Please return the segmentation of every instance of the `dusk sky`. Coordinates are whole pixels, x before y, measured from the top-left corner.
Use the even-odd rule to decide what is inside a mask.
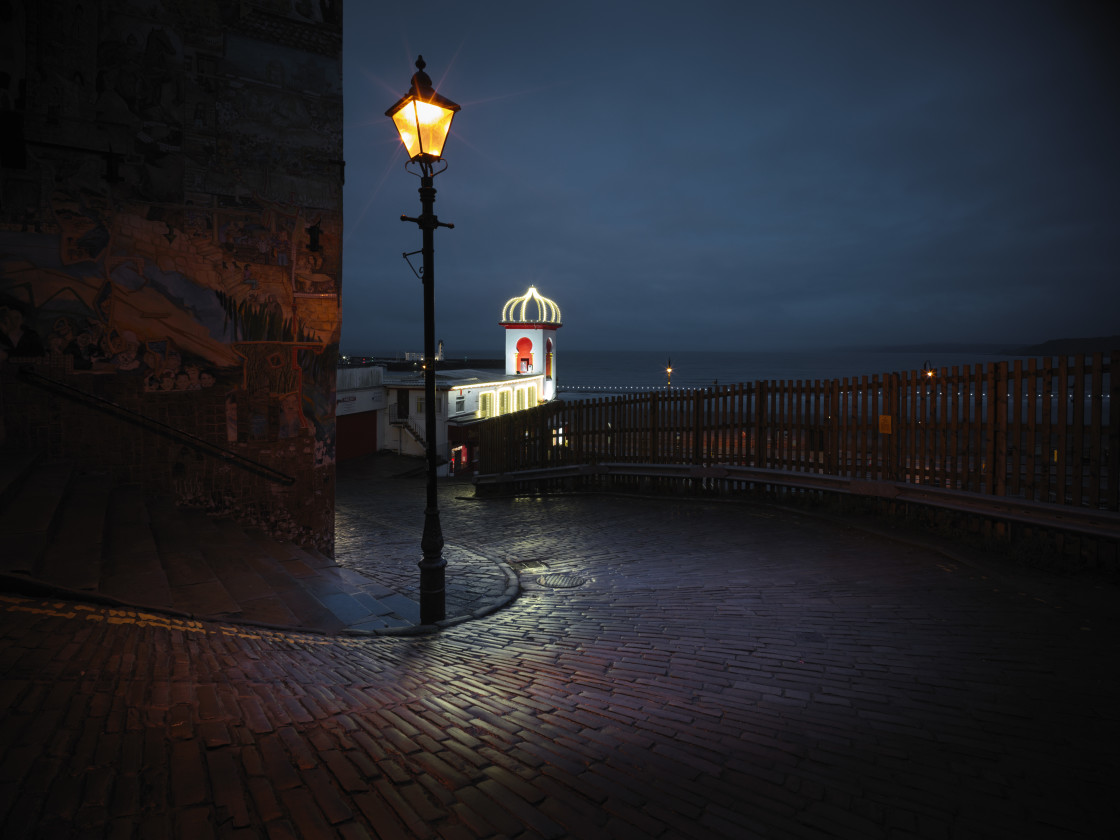
[[[560,340],[566,350],[777,350],[875,344],[971,342],[1019,344],[1120,333],[1120,110],[1114,81],[1116,32],[1106,3],[1011,1],[826,2],[473,2],[378,3],[349,1],[344,8],[345,193],[342,351],[353,352],[422,351],[422,287],[400,254],[420,249],[421,231],[398,217],[419,215],[418,179],[404,170],[404,149],[384,111],[406,92],[419,53],[437,91],[462,105],[443,153],[449,168],[435,179],[437,216],[456,228],[435,233],[436,331],[451,355],[501,353],[503,339],[497,323],[503,303],[533,285],[563,310]]]

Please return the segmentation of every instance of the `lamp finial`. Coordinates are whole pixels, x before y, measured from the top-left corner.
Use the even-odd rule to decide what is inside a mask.
[[[425,94],[432,92],[432,82],[430,78],[424,71],[426,64],[421,54],[415,63],[417,70],[412,79],[413,87],[418,94],[422,92]]]

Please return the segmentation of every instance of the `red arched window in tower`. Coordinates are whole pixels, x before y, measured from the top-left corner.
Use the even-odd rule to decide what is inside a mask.
[[[521,337],[516,344],[517,356],[517,371],[520,373],[527,373],[531,370],[533,365],[532,342],[528,337]]]
[[[551,339],[546,339],[546,357],[545,372],[546,378],[552,379],[553,374],[552,368],[553,364],[553,344]]]

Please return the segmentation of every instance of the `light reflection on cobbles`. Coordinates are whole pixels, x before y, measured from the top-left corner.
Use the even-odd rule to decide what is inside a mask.
[[[341,565],[361,571],[388,588],[416,601],[419,597],[420,544],[426,499],[426,477],[407,474],[416,461],[381,455],[360,465],[340,465],[336,497],[336,527],[335,560]],[[449,618],[469,616],[477,611],[509,600],[506,594],[516,582],[516,572],[502,557],[496,555],[485,535],[469,527],[469,520],[478,503],[468,482],[441,480],[439,487],[441,522],[445,544],[443,555],[446,562],[446,613]]]

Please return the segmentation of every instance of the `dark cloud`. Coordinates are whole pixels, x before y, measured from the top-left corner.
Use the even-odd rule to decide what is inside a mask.
[[[417,227],[396,220],[418,212],[417,181],[403,170],[403,154],[384,109],[406,90],[415,55],[423,52],[438,90],[463,105],[446,150],[450,168],[436,179],[438,216],[457,227],[436,233],[437,331],[453,352],[493,352],[502,339],[495,326],[502,303],[532,284],[562,305],[565,346],[778,349],[804,345],[954,341],[1031,343],[1058,336],[1120,333],[1117,159],[1120,131],[1104,5],[1038,2],[858,2],[848,3],[569,3],[542,9],[536,4],[434,2],[418,10],[351,3],[345,12],[346,180],[343,349],[353,351],[421,348],[421,286],[399,255],[420,247]]]

